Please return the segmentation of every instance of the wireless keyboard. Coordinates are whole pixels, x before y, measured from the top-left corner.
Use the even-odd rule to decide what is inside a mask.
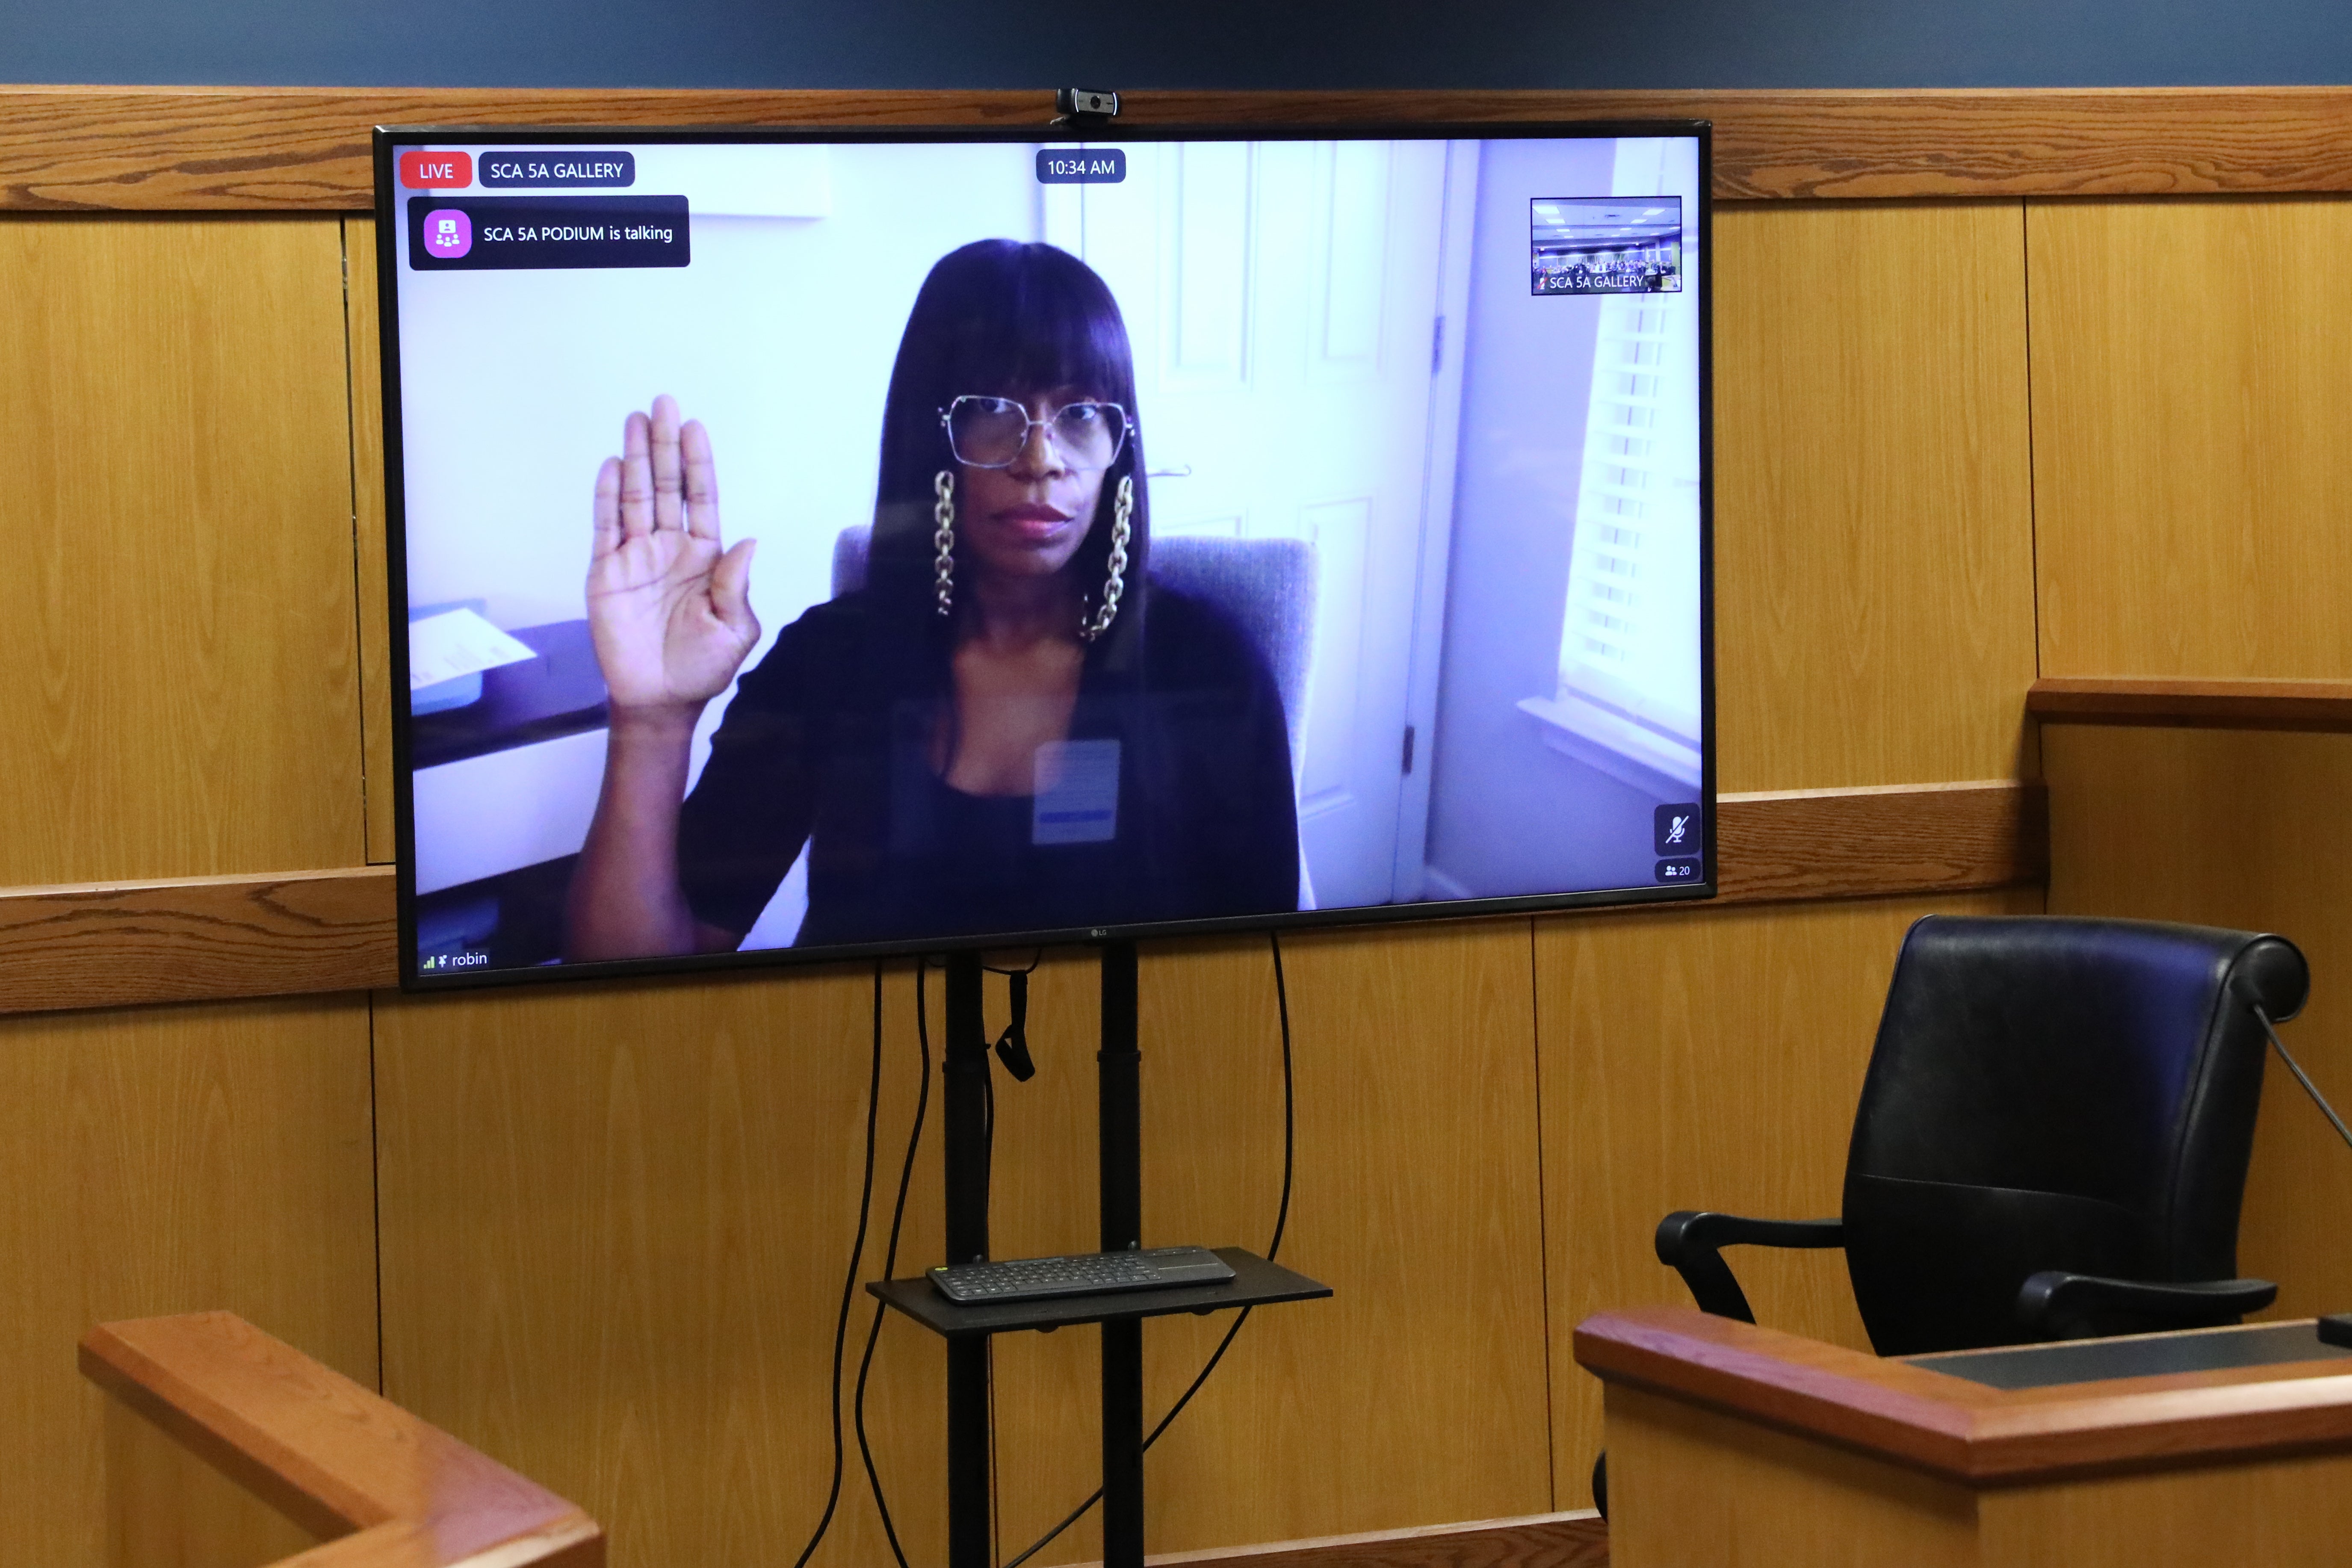
[[[1207,1249],[1194,1246],[986,1262],[933,1268],[929,1275],[939,1293],[960,1304],[1002,1302],[1177,1286],[1223,1283],[1235,1277],[1232,1268]]]

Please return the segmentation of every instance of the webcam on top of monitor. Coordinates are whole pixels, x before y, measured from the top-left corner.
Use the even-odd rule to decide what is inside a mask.
[[[1060,117],[1055,123],[1112,119],[1119,113],[1119,100],[1117,92],[1099,89],[1065,88],[1056,90],[1055,104]]]

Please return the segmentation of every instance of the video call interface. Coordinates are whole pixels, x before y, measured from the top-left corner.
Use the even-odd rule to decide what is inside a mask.
[[[1152,140],[1103,132],[1101,141],[394,142],[384,246],[393,569],[405,594],[404,858],[416,983],[571,965],[782,950],[828,955],[997,937],[1046,939],[1486,899],[1664,897],[1708,879],[1700,143],[1696,136],[1505,136],[1478,140]]]

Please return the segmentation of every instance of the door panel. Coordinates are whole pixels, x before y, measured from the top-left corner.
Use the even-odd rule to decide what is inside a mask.
[[[1304,142],[1130,146],[1126,181],[1047,195],[1044,228],[1050,241],[1075,247],[1112,286],[1138,355],[1139,422],[1150,475],[1153,528],[1160,533],[1306,538],[1318,546],[1318,611],[1306,721],[1293,741],[1305,852],[1317,900],[1325,905],[1384,902],[1393,896],[1402,752],[1423,518],[1446,148],[1444,142]]]

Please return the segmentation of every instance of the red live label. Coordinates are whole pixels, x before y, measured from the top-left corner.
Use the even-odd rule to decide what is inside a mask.
[[[462,152],[408,151],[400,154],[398,161],[398,178],[402,185],[413,189],[465,187],[471,184],[473,176],[471,155]]]

